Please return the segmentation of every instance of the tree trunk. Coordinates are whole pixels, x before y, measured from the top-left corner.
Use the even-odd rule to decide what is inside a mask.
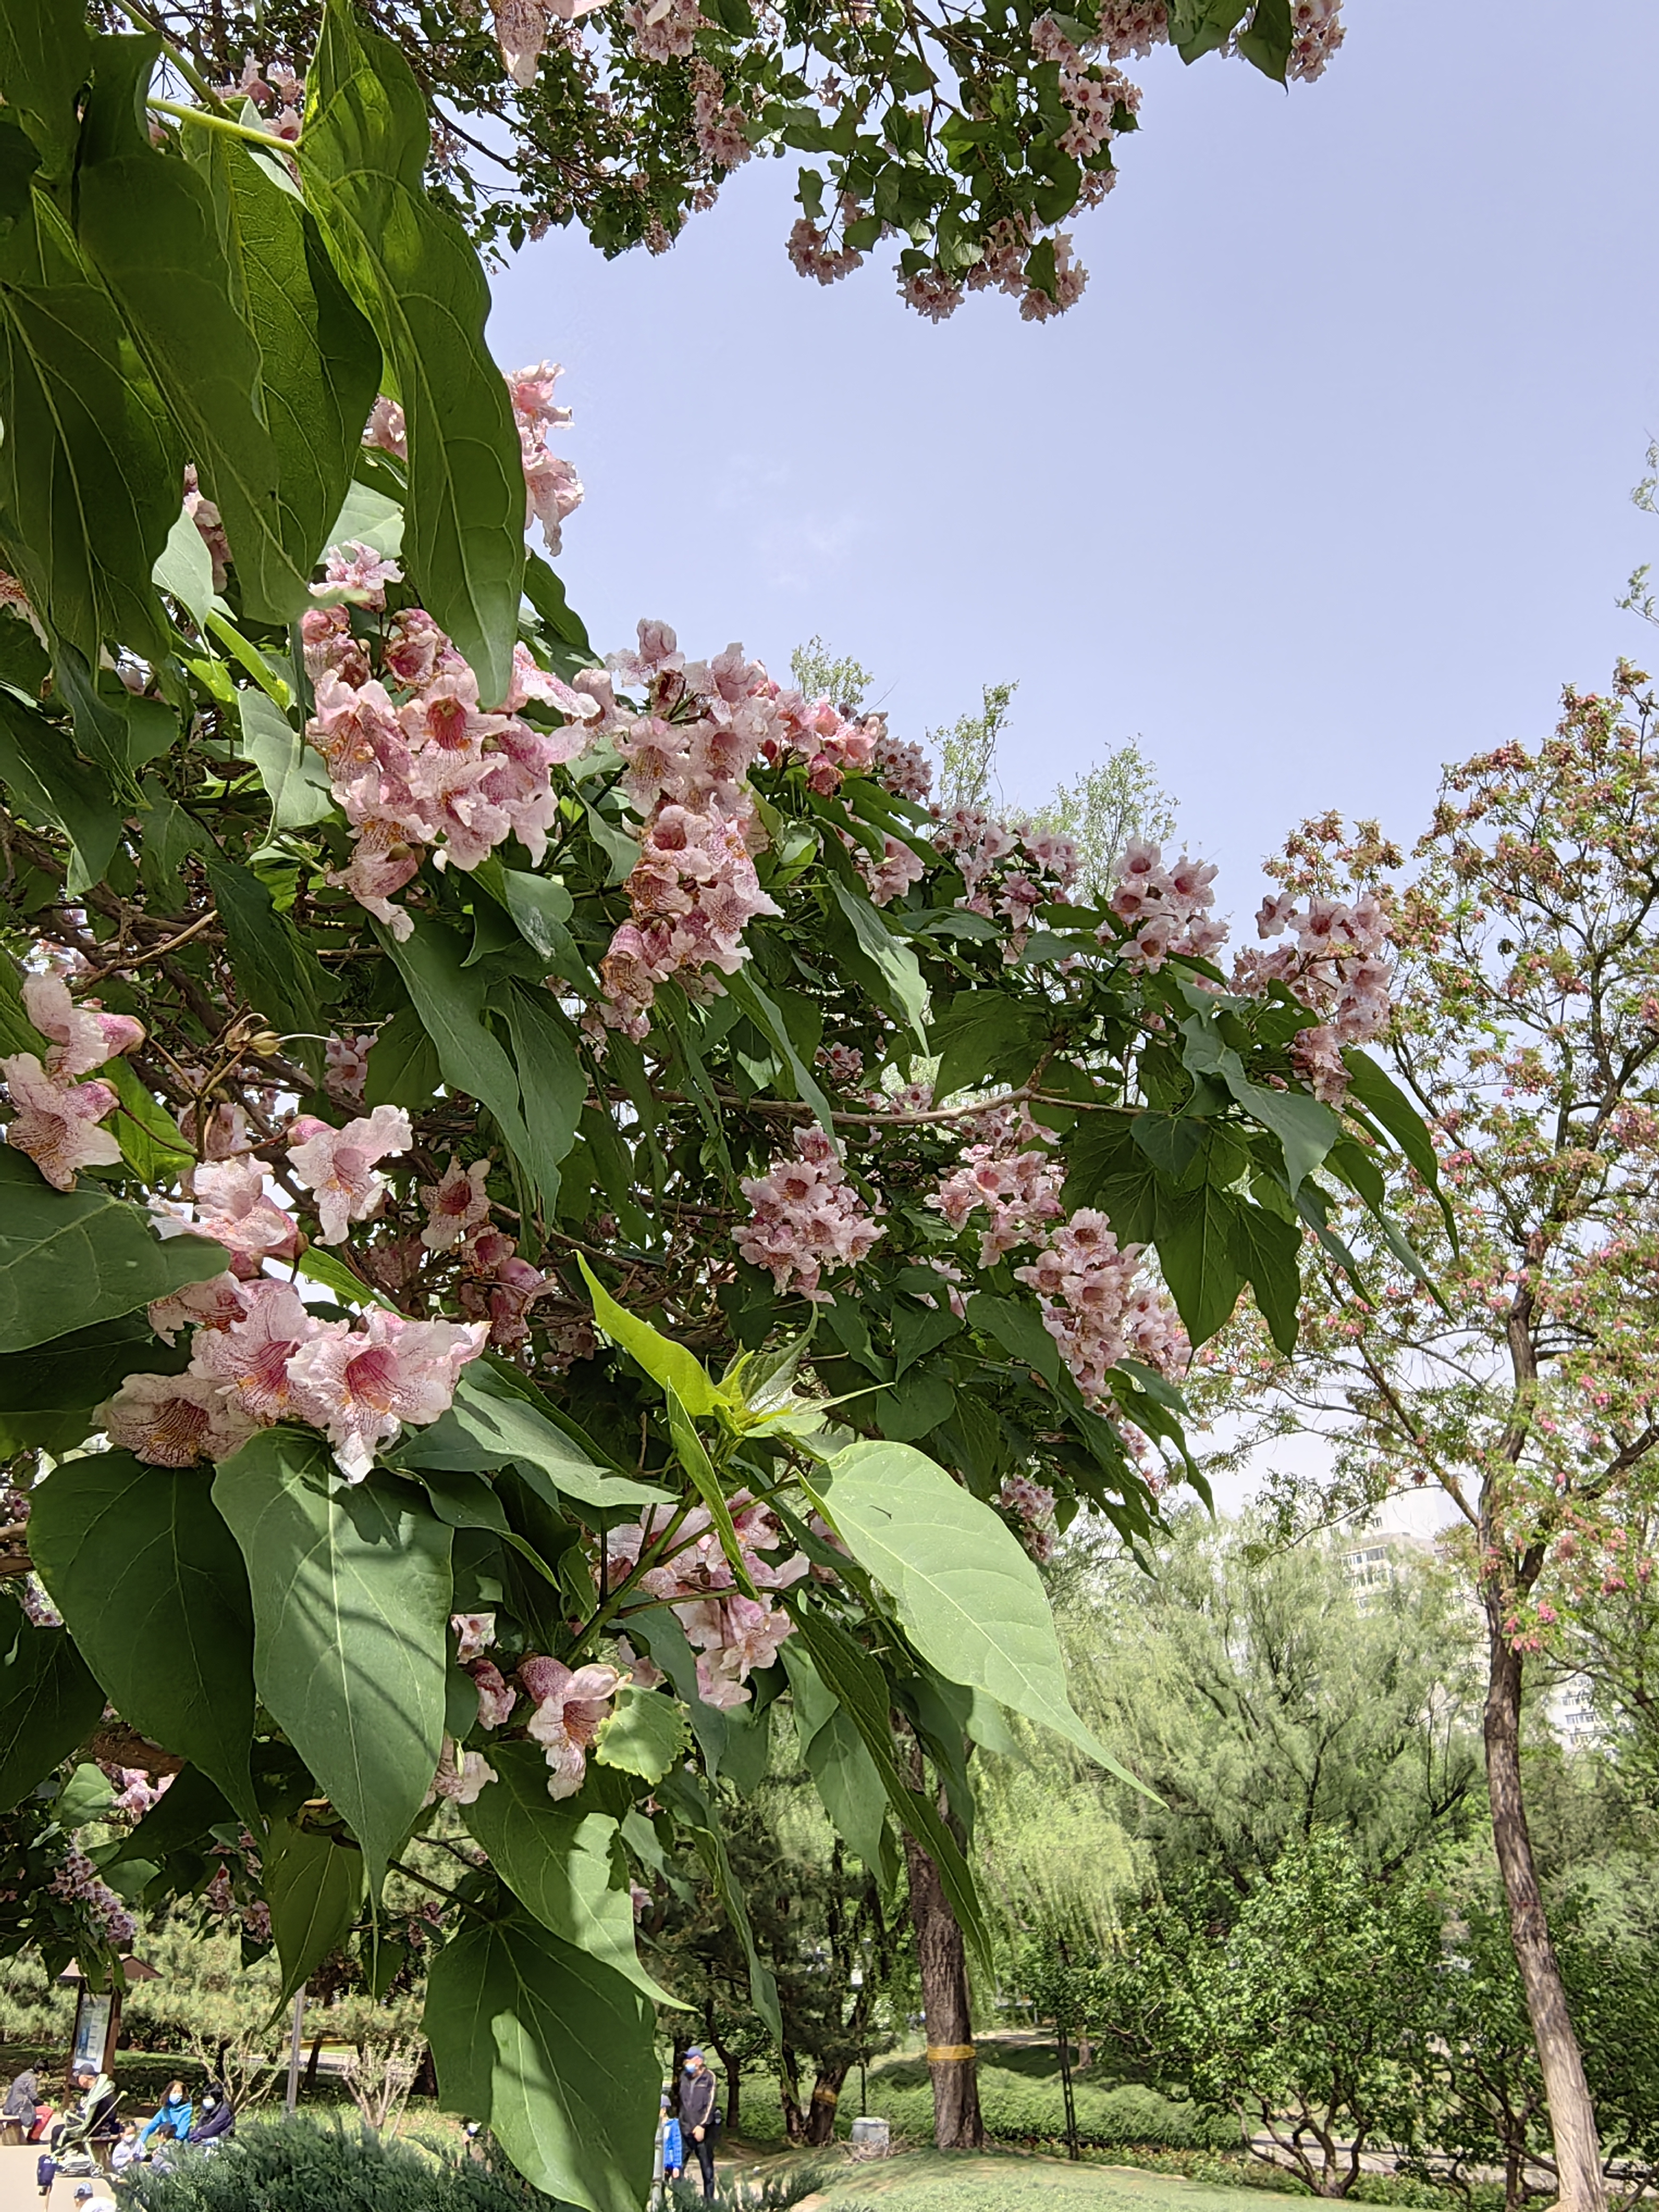
[[[726,2093],[724,2125],[728,2136],[736,2136],[740,2130],[741,2069],[734,2061],[728,2048],[710,2035],[709,2041],[720,2062],[726,2085]]]
[[[1519,1754],[1522,1660],[1505,1629],[1504,1593],[1489,1583],[1483,1594],[1488,1620],[1489,1680],[1483,1721],[1494,1844],[1504,1887],[1512,1939],[1544,2081],[1558,2174],[1558,2201],[1564,2212],[1604,2212],[1606,2194],[1595,2110],[1540,1892],[1525,1814]]]
[[[794,2052],[786,2043],[780,2049],[779,2082],[781,2103],[787,2141],[793,2143],[802,2142],[805,2130],[805,2117],[800,2106],[799,2074]]]
[[[910,1905],[922,1992],[927,2056],[934,2102],[936,2144],[942,2149],[981,2149],[985,2138],[980,2108],[963,1938],[945,1898],[934,1862],[915,1838],[905,1836]]]
[[[324,2036],[320,2031],[313,2037],[302,2083],[302,2094],[307,2097],[313,2095],[316,2089]]]
[[[852,2062],[819,2067],[805,2120],[805,2142],[811,2146],[820,2147],[834,2142],[839,2094]]]

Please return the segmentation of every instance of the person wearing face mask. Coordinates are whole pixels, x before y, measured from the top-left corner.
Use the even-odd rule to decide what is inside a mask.
[[[679,2086],[679,2114],[683,2136],[688,2136],[700,2170],[705,2202],[714,2202],[714,2139],[718,2124],[716,2082],[701,2049],[693,2045],[685,2054]]]

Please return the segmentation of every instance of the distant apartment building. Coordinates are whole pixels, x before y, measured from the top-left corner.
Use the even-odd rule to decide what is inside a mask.
[[[1433,1559],[1437,1548],[1431,1538],[1395,1528],[1375,1529],[1347,1539],[1338,1547],[1338,1555],[1350,1580],[1361,1591],[1384,1589],[1416,1565]],[[1587,1676],[1567,1674],[1550,1684],[1540,1697],[1541,1717],[1559,1743],[1571,1753],[1595,1747],[1605,1733],[1595,1708],[1592,1686]],[[1471,1593],[1468,1600],[1473,1624],[1477,1612]]]

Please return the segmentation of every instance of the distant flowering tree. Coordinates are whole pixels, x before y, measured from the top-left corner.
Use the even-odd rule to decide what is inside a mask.
[[[1567,693],[1556,733],[1534,752],[1510,743],[1449,770],[1412,875],[1370,824],[1349,839],[1334,817],[1308,823],[1288,848],[1280,878],[1315,914],[1386,915],[1397,951],[1389,1055],[1402,1087],[1427,1116],[1433,1151],[1412,1130],[1396,1195],[1407,1249],[1345,1204],[1320,1224],[1319,1283],[1292,1358],[1279,1355],[1247,1323],[1212,1358],[1215,1401],[1237,1412],[1243,1387],[1268,1408],[1244,1449],[1275,1435],[1322,1431],[1334,1447],[1334,1478],[1316,1510],[1344,1511],[1398,1491],[1437,1485],[1457,1513],[1487,1635],[1486,1745],[1494,1836],[1519,1967],[1548,2100],[1563,2203],[1587,2212],[1604,2191],[1595,2118],[1533,1861],[1522,1796],[1520,1727],[1523,1668],[1530,1654],[1601,1652],[1618,1674],[1618,1619],[1643,1619],[1659,1470],[1654,1275],[1659,1161],[1659,776],[1653,759],[1656,702],[1645,674],[1622,662],[1607,695]],[[1350,1007],[1374,988],[1320,966],[1316,992],[1332,1019],[1295,1041],[1298,1063],[1322,1090]]]
[[[756,156],[805,155],[786,250],[798,272],[826,285],[855,270],[884,240],[896,240],[898,287],[906,303],[935,321],[952,314],[968,291],[992,289],[1013,297],[1026,319],[1043,320],[1075,303],[1088,281],[1066,225],[1116,185],[1115,149],[1138,126],[1142,93],[1119,66],[1170,43],[1188,63],[1219,51],[1284,83],[1313,82],[1344,41],[1340,0],[1087,0],[1058,13],[1024,0],[1011,9],[957,0],[949,7],[755,9],[738,0],[378,0],[374,26],[398,42],[434,110],[428,181],[480,240],[519,246],[556,225],[580,224],[603,252],[665,252],[693,215],[711,206],[731,173]],[[318,35],[312,0],[136,0],[121,12],[172,41],[179,77],[233,117],[247,108],[276,136],[297,136]]]
[[[0,1778],[25,1822],[73,1826],[75,1754],[113,1767],[132,1834],[94,1870],[59,1852],[74,1942],[100,1972],[123,1938],[120,1892],[204,1899],[294,1990],[343,1946],[380,1976],[388,1867],[434,1899],[424,2021],[445,2104],[485,2121],[538,2188],[601,2212],[638,2207],[648,2179],[656,1989],[634,1912],[694,1852],[722,1898],[773,2032],[779,2009],[720,1838],[720,1797],[764,1772],[770,1702],[788,1695],[830,1821],[884,1883],[904,1833],[945,2136],[976,2133],[963,1956],[988,1942],[960,1834],[963,1741],[1005,1705],[1107,1757],[1073,1711],[1034,1551],[1085,1510],[1143,1534],[1183,1459],[1179,1375],[1250,1281],[1281,1343],[1295,1337],[1298,1219],[1374,1185],[1385,1124],[1416,1134],[1403,1101],[1353,1044],[1386,1010],[1376,939],[1355,921],[1227,988],[1207,870],[1136,847],[1109,906],[1080,901],[1066,839],[971,807],[931,810],[920,750],[729,648],[698,661],[657,621],[602,665],[525,527],[555,533],[578,488],[549,458],[552,371],[501,378],[482,345],[486,292],[471,247],[423,190],[426,109],[399,51],[330,0],[296,136],[167,95],[153,36],[92,37],[71,0],[25,0],[0,22],[5,349],[0,356],[0,1057],[10,1117],[0,1161],[0,1432],[12,1482],[0,1567],[23,1599],[7,1647]]]

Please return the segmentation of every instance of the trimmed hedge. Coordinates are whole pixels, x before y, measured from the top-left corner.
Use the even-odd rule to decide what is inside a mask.
[[[217,2151],[185,2153],[168,2169],[134,2166],[121,2185],[123,2205],[152,2212],[553,2212],[555,2201],[536,2191],[509,2170],[495,2170],[471,2156],[422,2148],[405,2140],[383,2137],[361,2124],[301,2117],[246,2123]]]

